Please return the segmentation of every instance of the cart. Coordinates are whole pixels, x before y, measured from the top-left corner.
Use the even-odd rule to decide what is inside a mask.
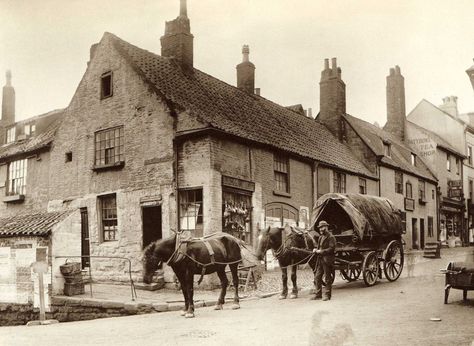
[[[474,290],[474,262],[452,262],[448,264],[446,271],[445,269],[441,271],[446,275],[445,280],[445,298],[444,303],[447,304],[448,302],[449,293],[451,288],[463,290],[463,301],[467,301],[467,291]]]
[[[332,193],[324,195],[316,201],[312,214],[312,229],[316,226],[319,221],[324,220],[332,226],[332,232],[336,239],[335,262],[334,269],[339,270],[342,278],[349,282],[355,281],[362,275],[364,282],[367,286],[374,286],[382,276],[382,272],[387,280],[394,281],[400,277],[404,266],[403,233],[403,227],[400,210],[394,207],[391,201],[385,198],[358,194],[341,194]]]

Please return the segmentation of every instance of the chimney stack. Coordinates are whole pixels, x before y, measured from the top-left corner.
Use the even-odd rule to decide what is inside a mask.
[[[248,45],[244,45],[242,49],[243,59],[241,63],[236,66],[237,72],[237,87],[251,94],[255,93],[255,65],[249,61],[249,55],[250,51]]]
[[[467,70],[466,71],[466,72],[469,77],[473,88],[474,88],[474,65],[473,65]]]
[[[322,123],[336,136],[340,139],[343,137],[341,131],[342,126],[341,122],[344,121],[342,117],[346,112],[346,105],[345,84],[341,77],[342,75],[341,68],[337,66],[337,58],[332,58],[331,63],[331,67],[329,67],[329,59],[325,59],[324,64],[324,69],[321,73],[320,88],[320,113],[317,119]]]
[[[458,117],[459,113],[458,114],[457,101],[457,97],[455,96],[450,96],[443,98],[443,104],[438,107],[454,117]]]
[[[6,84],[3,88],[2,106],[2,110],[1,125],[4,126],[8,126],[15,123],[15,91],[12,85],[11,86],[11,81],[12,75],[10,70],[6,70]]]
[[[387,122],[384,129],[396,136],[399,140],[404,141],[406,112],[405,103],[405,99],[404,78],[401,73],[399,65],[394,68],[390,68],[390,73],[387,77],[386,93],[387,107]]]
[[[187,15],[187,4],[186,0],[180,0],[180,15],[174,20],[165,23],[165,34],[161,38],[161,55],[164,57],[173,58],[185,69],[192,72],[193,66],[193,41],[194,37],[191,33],[190,25],[190,21]]]

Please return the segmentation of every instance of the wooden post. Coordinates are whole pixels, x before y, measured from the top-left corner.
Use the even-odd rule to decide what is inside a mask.
[[[31,321],[27,323],[27,326],[33,326],[38,325],[58,323],[58,320],[46,320],[45,315],[45,308],[44,285],[44,275],[48,270],[48,263],[42,261],[32,263],[33,272],[39,275],[39,287],[40,309],[40,317],[39,321]]]

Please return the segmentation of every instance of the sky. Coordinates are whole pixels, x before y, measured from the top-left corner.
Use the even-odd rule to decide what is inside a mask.
[[[302,104],[304,108],[312,108],[315,116],[319,109],[319,80],[325,58],[336,57],[346,86],[347,112],[372,123],[376,121],[382,126],[386,120],[386,78],[390,68],[399,65],[405,78],[406,102],[407,114],[424,98],[436,105],[440,105],[444,96],[457,95],[460,113],[474,112],[474,93],[465,70],[474,64],[473,20],[474,4],[471,0],[357,0],[188,0],[188,13],[194,38],[194,61],[195,67],[232,85],[236,84],[236,66],[242,60],[241,49],[243,44],[250,44],[250,59],[256,66],[256,87],[261,88],[261,95],[282,105]],[[180,0],[0,0],[0,86],[5,84],[4,72],[11,69],[16,93],[16,119],[20,120],[68,105],[86,69],[90,46],[101,39],[104,32],[110,32],[139,47],[160,54],[160,38],[164,32],[165,21],[177,18]]]

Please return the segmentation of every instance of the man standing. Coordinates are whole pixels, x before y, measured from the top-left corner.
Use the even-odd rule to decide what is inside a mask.
[[[315,280],[316,292],[315,296],[310,299],[314,300],[319,299],[326,301],[331,299],[332,277],[334,271],[335,251],[336,241],[334,236],[329,231],[329,224],[323,220],[317,225],[320,235],[320,236],[317,242],[317,247],[314,251],[316,254]],[[324,280],[326,284],[323,289],[322,282],[323,284],[323,273],[324,275]],[[322,294],[322,293],[324,293],[324,298]]]

